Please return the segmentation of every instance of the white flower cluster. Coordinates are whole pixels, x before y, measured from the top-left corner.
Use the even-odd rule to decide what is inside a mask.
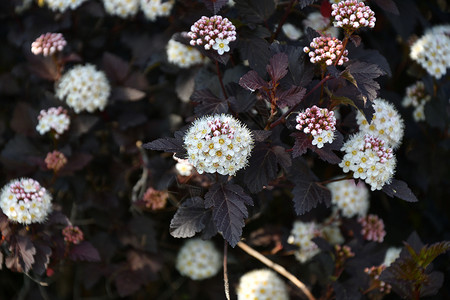
[[[385,258],[383,264],[384,266],[389,267],[400,255],[400,253],[402,249],[398,247],[389,247],[385,255]]]
[[[355,180],[351,179],[350,180],[336,181],[329,184],[326,186],[330,189],[332,197],[332,202],[341,212],[344,217],[351,218],[355,216],[361,217],[366,215],[369,208],[369,194],[368,190],[366,186],[362,181],[355,185]]]
[[[155,21],[157,17],[160,17],[169,16],[175,1],[173,0],[163,2],[160,0],[140,0],[140,5],[143,12],[146,18],[151,21]]]
[[[306,19],[302,22],[306,31],[307,27],[309,27],[324,35],[329,35],[337,38],[339,34],[339,29],[335,27],[331,26],[330,19],[326,17],[325,17],[319,12],[313,12],[308,15]]]
[[[38,124],[36,130],[42,135],[49,131],[54,130],[55,134],[54,135],[56,139],[68,129],[70,124],[70,119],[68,115],[66,110],[61,107],[55,108],[57,107],[52,107],[47,110],[41,110],[40,114],[38,117]]]
[[[296,122],[298,123],[295,128],[300,131],[302,131],[306,134],[311,134],[313,138],[312,144],[317,146],[318,148],[322,148],[324,145],[324,143],[332,143],[334,139],[334,135],[335,129],[336,119],[333,111],[329,111],[325,108],[320,108],[315,105],[310,108],[307,108],[306,110],[299,113],[296,118]]]
[[[362,113],[359,110],[356,117],[360,130],[365,133],[378,137],[385,141],[389,146],[395,149],[400,146],[404,133],[404,122],[400,115],[393,105],[385,100],[378,98],[373,101],[373,107],[375,111],[371,123],[369,124]]]
[[[282,26],[282,30],[283,32],[286,36],[287,37],[292,40],[298,40],[303,34],[301,30],[292,24],[290,23],[286,23]]]
[[[52,198],[45,188],[41,186],[38,182],[30,178],[20,178],[22,179],[13,180],[3,187],[0,196],[0,207],[3,212],[10,220],[27,225],[33,223],[45,222],[47,216],[52,210],[51,202]]]
[[[334,222],[331,224],[329,224],[322,227],[320,231],[323,238],[327,241],[332,245],[338,245],[343,244],[345,240],[343,236],[339,227],[340,226],[339,222]]]
[[[221,114],[219,115],[205,116],[194,121],[184,137],[184,146],[187,150],[189,162],[197,169],[198,173],[202,174],[203,172],[212,173],[216,172],[222,175],[235,175],[236,172],[246,166],[254,143],[250,130],[238,120],[230,115]]]
[[[181,274],[195,280],[200,280],[212,277],[217,274],[220,269],[222,264],[221,255],[216,249],[212,241],[206,241],[196,238],[186,242],[180,250],[176,260],[176,268]]]
[[[425,120],[425,115],[424,111],[426,103],[431,100],[431,96],[426,93],[424,83],[421,81],[417,81],[416,83],[406,88],[406,94],[403,100],[402,104],[405,108],[410,106],[414,107],[413,116],[416,122]]]
[[[298,246],[299,250],[295,252],[296,259],[303,263],[309,260],[321,251],[316,244],[311,240],[314,238],[321,235],[319,228],[315,222],[307,222],[295,221],[289,237],[288,239],[288,243]]]
[[[337,27],[341,27],[348,31],[352,32],[357,29],[364,27],[374,28],[376,20],[374,12],[367,6],[364,3],[357,0],[346,0],[340,2],[336,4],[332,4],[332,10],[331,14],[334,18],[333,26]]]
[[[437,26],[430,29],[411,46],[410,55],[411,58],[418,63],[431,75],[438,79],[440,79],[447,71],[450,66],[450,25],[440,25],[442,26]]]
[[[82,3],[86,1],[87,0],[44,0],[45,4],[52,10],[55,11],[63,12],[70,8],[71,9],[73,10],[80,6]]]
[[[285,283],[272,271],[268,269],[262,269],[260,270],[255,270],[248,272],[241,277],[239,283],[237,290],[237,294],[238,300],[288,300],[289,298]]]
[[[172,39],[170,39],[166,48],[167,52],[167,57],[169,62],[178,66],[181,68],[188,68],[194,65],[205,63],[206,59],[198,50],[191,46],[185,45]]]
[[[106,12],[107,13],[111,15],[118,16],[122,18],[125,18],[133,16],[138,12],[139,6],[139,0],[103,0],[103,4]]]
[[[352,170],[354,179],[362,178],[368,184],[370,185],[372,191],[381,189],[385,184],[390,182],[395,171],[396,161],[392,149],[386,146],[384,141],[376,137],[366,134],[363,132],[359,132],[353,136],[345,143],[341,149],[345,154],[342,161],[339,165],[346,173]]]
[[[86,110],[89,112],[93,112],[97,109],[102,110],[105,108],[110,92],[110,85],[104,72],[96,70],[95,66],[88,64],[83,66],[81,65],[76,66],[64,74],[58,83],[56,89],[56,96],[61,100],[66,99],[67,105],[74,109],[76,113]]]

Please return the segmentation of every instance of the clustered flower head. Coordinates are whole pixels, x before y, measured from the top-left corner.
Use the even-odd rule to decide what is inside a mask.
[[[385,258],[383,264],[384,266],[388,267],[399,257],[401,252],[401,248],[395,247],[389,247],[385,255]]]
[[[364,3],[357,0],[346,0],[340,2],[336,4],[332,4],[332,10],[331,14],[334,18],[333,26],[337,27],[341,27],[348,32],[352,32],[362,27],[374,28],[376,20],[374,12],[367,6]]]
[[[404,122],[401,116],[392,104],[383,99],[378,98],[373,101],[373,107],[375,111],[373,115],[371,123],[369,124],[363,114],[359,110],[357,113],[356,119],[361,131],[374,136],[378,137],[386,142],[387,145],[395,149],[400,146],[404,133]]]
[[[436,28],[431,28],[411,46],[410,55],[411,58],[418,63],[431,75],[437,79],[439,79],[446,74],[447,70],[450,66],[450,26],[436,26]]]
[[[333,111],[329,111],[325,108],[320,108],[315,105],[310,108],[307,108],[306,110],[299,113],[296,118],[297,125],[296,126],[296,130],[302,131],[306,134],[311,134],[313,138],[312,144],[317,146],[318,148],[322,148],[325,143],[332,143],[334,139],[334,133],[336,129],[336,119]]]
[[[287,37],[292,40],[298,40],[303,34],[299,28],[290,23],[286,23],[282,26],[282,30],[283,32],[286,36]]]
[[[205,241],[197,238],[187,241],[179,251],[176,261],[176,268],[181,274],[195,280],[200,280],[212,277],[216,275],[220,269],[222,264],[221,261],[221,254],[216,249],[212,241]]]
[[[61,107],[52,107],[47,110],[41,110],[41,111],[38,117],[38,124],[35,129],[42,135],[52,130],[54,131],[55,138],[57,138],[67,130],[68,130],[70,123],[70,119],[67,113],[67,110],[60,106]]]
[[[323,35],[328,35],[333,37],[337,37],[339,33],[339,29],[330,25],[330,19],[324,16],[319,12],[313,12],[308,15],[306,19],[302,22],[305,28],[305,32],[308,27],[309,27],[315,30]]]
[[[206,59],[198,50],[191,46],[188,46],[174,40],[175,39],[170,39],[166,48],[167,52],[167,57],[169,62],[176,65],[181,68],[188,68],[194,65],[205,63]]]
[[[379,138],[360,132],[353,136],[345,143],[341,149],[341,151],[346,151],[342,161],[339,165],[345,173],[352,171],[355,179],[361,178],[368,184],[370,185],[372,191],[381,189],[385,184],[390,182],[395,171],[396,160],[392,149],[386,146],[384,141]]]
[[[343,236],[339,227],[339,223],[335,221],[335,223],[323,226],[320,230],[321,234],[322,237],[332,245],[336,245],[344,243],[345,239]]]
[[[65,155],[59,151],[55,150],[53,152],[49,152],[46,157],[45,160],[46,165],[47,169],[52,170],[55,172],[57,172],[67,163],[67,159]]]
[[[306,262],[320,252],[320,250],[316,244],[311,240],[314,238],[321,235],[318,227],[315,222],[307,222],[295,221],[293,227],[293,228],[288,239],[288,243],[298,246],[299,250],[295,252],[296,259],[302,263]]]
[[[93,112],[97,109],[102,110],[105,108],[110,92],[110,85],[104,72],[96,70],[95,66],[90,64],[84,65],[77,65],[63,75],[56,87],[56,96],[61,100],[65,99],[68,106],[74,109],[76,113],[86,110],[89,112]]]
[[[403,100],[402,105],[405,107],[413,106],[414,108],[413,116],[416,122],[425,120],[425,115],[424,111],[426,103],[431,100],[431,96],[425,92],[425,84],[421,81],[417,81],[416,83],[406,88],[406,94]]]
[[[80,6],[82,3],[86,1],[87,0],[44,0],[44,1],[51,10],[56,11],[63,12],[70,8],[71,9],[73,10]]]
[[[369,192],[366,186],[362,181],[355,185],[355,180],[351,179],[350,180],[336,181],[328,184],[328,188],[330,189],[332,197],[332,202],[341,212],[344,217],[351,218],[355,216],[365,216],[369,208]]]
[[[236,172],[246,166],[254,143],[250,130],[238,120],[230,115],[220,114],[210,116],[205,116],[194,121],[184,137],[184,146],[187,150],[189,162],[197,169],[198,173],[202,174],[203,172],[212,173],[216,172],[222,175],[235,175]]]
[[[238,300],[252,300],[256,299],[261,300],[285,300],[290,299],[284,282],[272,271],[268,269],[262,269],[260,270],[255,270],[248,272],[241,277],[239,283],[237,290],[237,294]]]
[[[168,1],[154,0],[140,0],[140,5],[143,12],[146,18],[151,21],[155,21],[157,17],[160,17],[169,16],[175,1],[173,0]]]
[[[342,65],[348,61],[348,50],[344,49],[342,42],[338,39],[334,37],[328,36],[321,36],[313,39],[309,47],[304,47],[303,51],[309,55],[311,63],[318,63],[322,65],[333,65],[337,60],[337,65]]]
[[[3,187],[0,196],[0,207],[5,215],[12,221],[27,225],[33,223],[40,223],[45,221],[47,216],[52,210],[51,202],[52,198],[46,189],[39,184],[36,180],[29,178],[23,178],[19,179],[13,180]]]
[[[164,208],[167,202],[168,197],[169,195],[167,191],[162,191],[156,190],[151,187],[149,187],[144,194],[143,199],[145,203],[146,207],[152,210],[156,210]]]
[[[199,46],[203,45],[205,50],[210,50],[211,48],[217,51],[219,55],[222,55],[230,50],[229,43],[236,40],[236,28],[227,18],[223,18],[219,15],[216,15],[209,18],[204,16],[192,25],[188,35],[191,39],[190,44],[193,46],[197,45]]]
[[[118,16],[122,18],[125,18],[136,15],[138,11],[139,7],[139,0],[103,0],[103,4],[106,12],[107,13],[111,15]]]
[[[361,234],[362,234],[364,239],[370,241],[381,242],[379,243],[383,242],[384,238],[386,234],[384,227],[384,223],[382,219],[381,219],[376,215],[370,214],[364,217],[360,217],[358,220],[362,227]]]
[[[64,241],[68,242],[66,243],[78,244],[85,239],[83,233],[78,226],[75,226],[69,225],[62,230],[62,233],[64,237]]]
[[[31,45],[31,52],[36,55],[43,54],[41,55],[46,56],[51,55],[58,51],[62,51],[64,47],[68,44],[61,33],[46,33],[38,37]]]

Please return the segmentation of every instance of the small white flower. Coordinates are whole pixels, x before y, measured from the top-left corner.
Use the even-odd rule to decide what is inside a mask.
[[[216,249],[212,241],[206,241],[196,238],[197,239],[192,239],[186,242],[180,250],[177,256],[176,263],[176,268],[181,274],[195,280],[201,280],[215,276],[222,266],[221,255]]]
[[[138,12],[139,6],[139,0],[103,0],[104,7],[106,12],[111,15],[117,16],[123,18],[125,18],[133,16]]]
[[[198,50],[193,47],[185,45],[172,39],[170,39],[166,48],[167,58],[169,62],[178,66],[182,68],[188,68],[192,66],[197,64],[201,64],[207,61],[207,60]]]
[[[54,130],[55,138],[57,138],[67,130],[68,130],[70,123],[70,119],[68,115],[66,110],[61,107],[55,108],[57,107],[53,107],[46,110],[42,110],[38,118],[39,121],[37,127],[36,125],[36,130],[42,135],[51,130]]]
[[[160,0],[140,0],[140,6],[142,11],[147,19],[151,21],[155,21],[157,17],[168,16],[169,16],[175,1],[173,0],[163,2]]]
[[[286,36],[287,37],[292,40],[298,40],[303,34],[299,28],[290,23],[286,23],[282,26],[282,30],[283,32]]]
[[[261,300],[288,300],[289,298],[285,283],[272,271],[268,269],[263,269],[259,270],[254,270],[247,273],[243,275],[240,279],[239,284],[237,290],[237,294],[238,300],[256,299]]]
[[[229,45],[228,47],[229,41],[228,39],[222,39],[216,38],[215,40],[215,44],[213,45],[213,49],[217,51],[219,55],[223,55],[224,53],[229,51],[230,49]]]
[[[80,6],[82,3],[86,1],[87,0],[44,0],[44,2],[50,9],[54,11],[63,12],[70,8],[71,9],[73,10]]]
[[[387,267],[388,267],[400,256],[401,248],[395,247],[390,247],[387,251],[385,255],[385,258],[383,264],[384,265]]]

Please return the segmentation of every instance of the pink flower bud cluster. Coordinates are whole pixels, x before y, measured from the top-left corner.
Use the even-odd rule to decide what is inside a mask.
[[[210,50],[216,43],[216,39],[220,39],[221,43],[227,44],[236,40],[236,29],[234,25],[227,18],[223,18],[219,15],[216,15],[209,18],[204,16],[192,25],[190,31],[188,35],[191,39],[190,43],[192,46],[199,45],[199,46],[204,45],[204,50]],[[229,41],[224,43],[225,40]]]
[[[370,280],[371,280],[370,286],[374,289],[376,289],[385,294],[389,294],[390,293],[392,288],[391,285],[379,279],[382,272],[386,269],[386,266],[382,265],[378,266],[373,266],[369,268],[365,267],[364,272],[370,276]]]
[[[31,52],[36,55],[42,54],[45,56],[51,55],[58,51],[62,51],[64,47],[68,44],[61,33],[46,33],[37,38],[31,45]]]
[[[168,197],[169,195],[167,191],[162,191],[156,190],[151,187],[149,188],[148,188],[143,197],[143,201],[145,202],[146,207],[152,210],[156,210],[164,208],[167,202]]]
[[[48,153],[45,159],[46,167],[50,170],[54,170],[54,172],[58,172],[67,162],[67,159],[64,154],[56,150]]]
[[[374,28],[376,20],[374,12],[367,6],[364,3],[357,0],[346,0],[332,5],[332,11],[331,15],[334,19],[333,25],[336,27],[341,27],[348,32],[352,32],[362,27]]]
[[[55,138],[59,138],[59,135],[63,134],[69,127],[70,123],[70,119],[67,113],[67,110],[60,106],[61,107],[52,107],[47,110],[41,110],[40,114],[38,117],[38,124],[36,128],[38,132],[42,135],[49,131],[53,130],[55,133]]]
[[[391,148],[384,148],[385,142],[379,138],[370,135],[366,135],[364,139],[365,144],[364,145],[364,149],[372,149],[378,156],[380,160],[378,161],[381,163],[385,163],[385,162],[393,157],[393,152]]]
[[[297,130],[302,131],[306,134],[311,134],[313,137],[312,145],[317,145],[318,148],[322,148],[324,143],[332,143],[334,136],[336,121],[333,111],[329,111],[325,108],[320,108],[315,105],[310,108],[308,108],[304,111],[299,113],[296,118],[296,122],[299,124],[296,127]]]
[[[75,226],[69,225],[62,230],[62,233],[64,237],[64,241],[68,242],[66,243],[78,244],[85,239],[82,231],[80,230],[78,226]]]
[[[2,190],[0,196],[0,207],[3,212],[10,220],[24,224],[29,224],[37,222],[43,222],[52,208],[51,205],[51,197],[44,187],[41,186],[36,180],[29,178],[21,178],[21,179],[10,181]]]
[[[223,121],[218,118],[215,118],[215,119],[208,121],[207,124],[210,129],[210,133],[206,134],[205,137],[206,140],[211,140],[212,136],[216,137],[220,135],[226,135],[229,139],[233,139],[234,137],[235,129],[229,127],[229,120],[226,119]]]
[[[384,229],[384,224],[383,220],[378,217],[377,215],[369,214],[368,216],[364,217],[360,217],[358,220],[362,227],[361,233],[363,236],[365,240],[378,242],[382,243],[386,234],[386,233]]]
[[[310,43],[310,47],[304,47],[303,51],[309,55],[311,63],[317,63],[321,64],[332,65],[338,59],[337,65],[342,65],[348,61],[347,54],[348,56],[348,50],[343,50],[344,48],[342,42],[338,39],[334,37],[328,36],[322,36],[312,39],[314,40]]]

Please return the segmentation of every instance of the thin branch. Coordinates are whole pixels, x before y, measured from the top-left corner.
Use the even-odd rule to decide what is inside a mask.
[[[224,281],[224,287],[226,298],[228,300],[230,300],[229,284],[227,266],[227,261],[228,245],[226,240],[224,240],[224,254],[223,263]]]
[[[143,148],[142,147],[142,143],[141,141],[137,141],[135,146],[139,149],[142,159],[143,163],[142,164],[142,174],[140,178],[133,187],[132,190],[132,194],[131,198],[133,203],[142,198],[144,194],[149,171],[147,167],[148,162],[148,158]]]
[[[291,11],[295,4],[296,4],[297,0],[291,0],[286,8],[285,12],[283,16],[278,24],[277,28],[274,34],[271,36],[270,43],[272,43],[276,38],[280,32],[282,27],[286,21]]]
[[[223,94],[226,100],[228,98],[225,87],[224,86],[221,73],[218,61],[216,60],[215,62],[217,73],[221,87]]]
[[[308,289],[304,283],[303,283],[291,273],[287,271],[284,267],[275,263],[267,258],[263,255],[246,244],[242,242],[238,242],[238,246],[243,250],[250,255],[254,257],[289,280],[303,292],[309,300],[317,300]]]

